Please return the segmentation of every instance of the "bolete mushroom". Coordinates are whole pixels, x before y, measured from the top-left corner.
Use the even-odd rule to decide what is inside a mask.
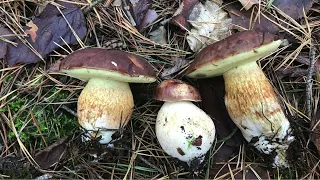
[[[192,103],[192,101],[201,101],[200,95],[196,88],[179,80],[166,80],[156,87],[155,99],[162,101],[165,101],[158,113],[156,121],[156,135],[159,142],[164,151],[171,156],[177,158],[182,161],[187,163],[191,169],[197,169],[200,164],[202,163],[207,152],[212,146],[215,136],[215,127],[211,118],[201,109]]]
[[[70,76],[88,82],[78,98],[77,111],[79,123],[81,126],[89,132],[89,137],[102,138],[98,141],[102,144],[108,143],[113,139],[112,136],[118,129],[124,126],[129,122],[134,106],[133,96],[128,83],[151,83],[156,81],[156,73],[148,62],[143,58],[133,54],[117,50],[109,50],[101,48],[88,48],[75,51],[64,59],[62,61],[59,68],[61,72],[65,73]],[[85,140],[89,140],[89,138],[85,138]]]
[[[271,34],[249,30],[236,33],[222,40],[208,46],[198,53],[195,59],[187,70],[187,76],[193,78],[206,78],[223,75],[225,83],[225,104],[230,117],[241,131],[245,139],[252,144],[261,152],[268,154],[276,154],[274,158],[273,166],[288,167],[286,152],[290,143],[294,140],[290,124],[279,103],[272,86],[262,70],[255,61],[268,55],[279,47],[282,41],[276,36]]]

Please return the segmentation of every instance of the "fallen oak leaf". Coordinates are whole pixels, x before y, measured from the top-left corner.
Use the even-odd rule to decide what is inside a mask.
[[[65,137],[59,140],[42,150],[37,153],[36,153],[34,158],[38,165],[43,169],[47,169],[53,166],[59,162],[66,157],[67,145],[67,143],[68,137]]]
[[[313,0],[273,0],[273,5],[277,7],[282,11],[289,16],[294,19],[298,19],[304,17],[304,11],[306,15],[311,8],[313,4]]]
[[[153,10],[149,9],[146,13],[142,21],[141,20],[141,25],[140,23],[139,28],[140,30],[146,26],[150,23],[154,22],[158,17],[158,15],[155,10]]]
[[[190,30],[191,26],[189,22],[188,22],[190,14],[192,11],[195,5],[196,5],[200,3],[199,0],[183,0],[181,4],[180,4],[178,9],[177,9],[173,15],[173,16],[169,22],[179,27],[183,30]]]
[[[232,19],[233,29],[236,29],[240,31],[247,30],[256,30],[264,32],[275,33],[277,33],[280,29],[279,27],[261,15],[259,18],[259,20],[255,20],[258,12],[258,8],[255,7],[250,10],[246,11],[247,10],[242,10],[241,11],[242,7],[239,3],[232,3],[226,2],[225,3],[225,8],[229,13],[230,18]],[[268,17],[271,19],[275,21],[274,17]]]
[[[13,41],[15,38],[16,37],[12,35],[14,34],[7,28],[0,24],[0,59],[3,59],[4,58],[8,48],[9,42]]]
[[[155,11],[150,9],[151,8],[152,2],[151,0],[126,0],[130,7],[130,12],[135,22],[135,25],[138,31],[142,30],[145,26],[147,24],[154,21],[158,16],[156,12]]]
[[[189,21],[192,27],[187,37],[187,40],[191,50],[195,52],[198,52],[206,46],[223,39],[229,36],[229,31],[231,27],[231,20],[228,16],[228,13],[223,10],[219,5],[214,2],[210,1],[206,1],[204,4],[200,3],[196,4],[191,12],[189,16]]]
[[[20,63],[27,64],[39,62],[41,59],[39,56],[43,57],[50,53],[55,49],[59,48],[58,44],[62,46],[66,44],[76,44],[78,43],[77,39],[73,33],[69,26],[69,24],[80,39],[83,39],[86,34],[86,25],[84,16],[79,6],[70,3],[60,2],[58,3],[66,8],[61,9],[62,15],[57,7],[51,4],[48,4],[43,12],[30,23],[27,24],[30,26],[25,26],[24,29],[25,33],[32,35],[25,38],[26,41],[29,47],[24,43],[20,40],[16,38],[15,40],[18,45],[16,46],[11,45],[7,45],[7,52],[5,53],[5,57],[6,63],[10,66]]]

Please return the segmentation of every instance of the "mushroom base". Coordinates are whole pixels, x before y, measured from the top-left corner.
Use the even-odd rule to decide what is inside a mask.
[[[276,166],[288,166],[286,159],[286,151],[289,145],[294,139],[291,131],[290,124],[283,111],[279,103],[276,95],[271,85],[261,69],[256,62],[251,62],[228,71],[223,75],[225,82],[225,101],[226,107],[231,118],[241,131],[245,139],[254,145],[257,149],[265,154],[270,154],[275,151],[277,153],[274,164]]]
[[[109,143],[113,139],[112,136],[115,132],[127,124],[130,119],[134,106],[133,96],[130,88],[128,83],[124,82],[115,81],[104,79],[100,79],[96,78],[94,79],[90,79],[89,81],[81,93],[78,100],[78,106],[77,110],[79,123],[82,127],[88,131],[88,136],[85,140],[100,138],[99,142],[103,144]]]
[[[212,120],[203,110],[199,108],[191,102],[185,101],[179,101],[177,102],[165,102],[162,106],[158,113],[156,123],[156,135],[159,142],[164,151],[171,156],[177,158],[182,161],[187,162],[189,166],[198,166],[204,160],[204,156],[211,147],[215,138],[215,128],[214,124]],[[197,168],[195,167],[189,167],[192,168]]]

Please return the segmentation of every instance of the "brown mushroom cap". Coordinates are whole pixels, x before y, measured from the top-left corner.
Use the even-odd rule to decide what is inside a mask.
[[[200,94],[196,88],[179,80],[165,80],[157,86],[155,93],[155,99],[161,101],[171,102],[182,101],[197,101],[195,102],[201,101],[201,99]]]
[[[71,76],[82,80],[87,81],[92,78],[102,78],[127,82],[147,83],[156,81],[156,73],[153,69],[151,65],[143,58],[139,56],[129,53],[123,51],[115,50],[111,50],[100,48],[88,48],[75,51],[64,59],[62,61],[59,68],[60,72],[64,72]]]
[[[247,31],[242,31],[234,34],[224,39],[213,44],[209,45],[200,51],[197,55],[195,59],[187,70],[187,76],[193,78],[205,78],[222,75],[225,72],[240,65],[254,61],[255,61],[269,54],[277,49],[281,45],[281,41],[277,36],[267,33],[259,32],[252,30]]]

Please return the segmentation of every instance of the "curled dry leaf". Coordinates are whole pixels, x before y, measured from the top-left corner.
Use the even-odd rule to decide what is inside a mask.
[[[258,4],[259,2],[259,0],[239,0],[239,1],[246,10],[249,10],[254,4]]]
[[[17,38],[11,40],[17,43],[17,47],[2,41],[1,40],[0,45],[1,50],[7,49],[5,53],[4,59],[6,60],[7,64],[11,66],[20,63],[28,64],[31,63],[35,63],[41,60],[39,56],[43,57],[50,53],[55,49],[59,47],[58,45],[64,46],[65,43],[70,44],[77,44],[78,42],[73,32],[70,28],[68,22],[74,31],[77,36],[81,39],[86,35],[86,25],[84,16],[80,8],[76,5],[70,3],[60,2],[58,3],[66,8],[61,9],[63,16],[57,8],[57,7],[51,4],[48,4],[42,13],[37,17],[33,20],[28,23],[24,28],[24,33],[28,35],[25,39],[31,47],[29,47],[24,43]],[[31,50],[31,49],[35,49],[36,53]],[[4,45],[7,48],[3,48]],[[3,30],[6,32],[7,30]]]
[[[34,158],[38,165],[43,169],[47,169],[51,167],[66,157],[67,144],[67,137],[65,137],[61,139],[49,146],[35,154],[35,158]]]
[[[136,27],[139,31],[143,29],[147,24],[153,22],[158,16],[156,12],[156,11],[150,9],[152,4],[152,1],[150,0],[127,0],[127,4],[130,4],[130,12],[135,22],[136,26]]]
[[[158,15],[155,10],[153,10],[149,9],[146,13],[145,16],[142,21],[139,27],[141,29],[148,25],[150,23],[154,22],[158,17]]]
[[[205,4],[199,3],[194,6],[192,11],[189,16],[189,20],[192,26],[192,28],[188,36],[187,35],[187,40],[192,51],[199,52],[203,48],[208,45],[225,38],[229,35],[229,30],[231,26],[231,20],[226,12],[217,4],[211,1],[206,1]]]
[[[167,32],[165,28],[163,27],[165,26],[160,26],[159,28],[154,30],[155,31],[150,32],[150,39],[155,42],[161,44],[167,44]]]
[[[191,26],[189,22],[188,23],[190,13],[191,13],[195,5],[199,4],[200,3],[199,0],[183,0],[183,1],[173,15],[172,19],[169,21],[173,24],[180,27],[182,30],[186,30],[186,29],[190,30]]]

